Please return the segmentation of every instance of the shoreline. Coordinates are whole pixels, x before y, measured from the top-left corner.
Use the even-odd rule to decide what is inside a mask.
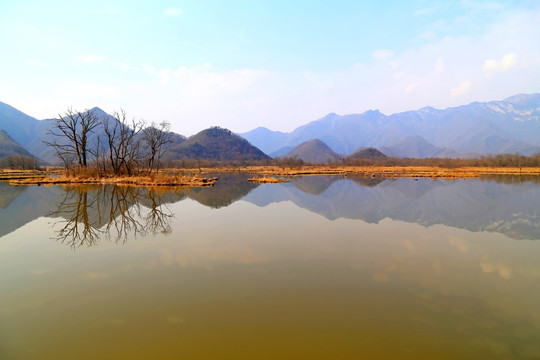
[[[235,168],[230,167],[214,168],[209,168],[202,171],[204,173],[235,172],[247,172],[251,174],[263,176],[283,176],[287,177],[321,175],[360,175],[366,177],[373,177],[378,176],[386,178],[400,177],[407,178],[446,178],[450,179],[455,178],[475,178],[490,175],[535,176],[540,176],[540,168],[508,168],[498,167],[494,168],[486,167],[467,167],[445,168],[434,166],[327,166],[307,166],[288,168],[276,166],[253,166],[249,167]]]
[[[26,178],[8,179],[10,185],[15,186],[36,185],[40,186],[65,185],[79,185],[102,184],[149,187],[212,187],[218,179],[215,177],[201,177],[197,175],[193,176],[165,176],[160,175],[156,176],[141,176],[103,177],[99,178],[93,177],[69,177],[64,176],[56,177],[45,176],[39,177],[33,176]]]
[[[232,173],[247,173],[253,176],[248,180],[252,182],[271,183],[287,181],[279,177],[289,177],[327,175],[355,176],[391,178],[422,178],[445,179],[476,178],[493,175],[526,176],[540,176],[540,168],[467,167],[445,168],[433,166],[310,166],[297,167],[263,166],[223,167],[192,169],[162,169],[159,174],[132,176],[108,176],[100,177],[60,175],[56,177],[48,176],[52,174],[60,174],[60,171],[12,170],[0,170],[0,181],[8,181],[10,185],[18,186],[27,185],[96,184],[110,184],[151,187],[167,186],[172,187],[204,187],[213,186],[218,179],[214,175],[205,178],[203,174]]]

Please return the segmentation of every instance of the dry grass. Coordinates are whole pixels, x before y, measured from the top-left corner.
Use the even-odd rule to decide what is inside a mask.
[[[540,176],[540,168],[535,168],[485,167],[469,167],[447,168],[432,166],[338,166],[334,167],[328,166],[306,166],[295,168],[287,168],[275,166],[251,166],[253,167],[233,168],[223,168],[203,169],[203,172],[226,172],[230,171],[237,172],[247,172],[264,176],[284,176],[288,177],[314,175],[358,175],[368,177],[372,176],[389,177],[399,177],[418,178],[422,177],[435,178],[471,178],[480,177],[486,175],[515,175]]]
[[[218,179],[214,177],[210,178],[202,177],[198,174],[193,176],[177,175],[170,175],[158,174],[160,175],[138,176],[104,177],[90,177],[85,175],[81,176],[37,177],[31,177],[20,179],[13,179],[9,181],[10,185],[46,185],[69,184],[113,184],[152,187],[163,186],[176,187],[180,186],[187,187],[202,187],[213,186]]]
[[[77,176],[61,175],[57,177],[46,176],[46,174],[59,174],[63,172],[59,169],[48,169],[44,171],[30,170],[0,170],[0,180],[8,181],[13,185],[44,185],[67,184],[116,184],[151,187],[164,186],[173,186],[199,187],[212,186],[218,180],[214,177],[201,177],[200,174],[231,172],[240,172],[258,175],[249,179],[250,182],[265,183],[274,183],[287,181],[275,177],[287,177],[317,175],[351,175],[369,177],[395,178],[399,177],[416,178],[424,177],[431,178],[472,178],[490,175],[507,175],[540,176],[540,168],[480,167],[469,167],[447,168],[432,166],[305,166],[292,168],[275,166],[248,166],[244,167],[224,167],[193,169],[162,169],[159,174],[143,176],[100,177],[95,173],[88,171]]]
[[[53,173],[58,174],[61,172],[57,170],[22,170],[4,169],[0,169],[0,181],[6,181],[16,179],[34,178],[39,177],[44,177]]]
[[[288,181],[281,178],[277,178],[271,177],[265,176],[267,177],[257,177],[249,178],[248,180],[249,182],[258,183],[279,183],[288,182]]]

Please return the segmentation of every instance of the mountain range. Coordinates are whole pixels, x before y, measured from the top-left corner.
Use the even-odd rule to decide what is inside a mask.
[[[241,137],[228,130],[217,127],[212,127],[187,138],[175,133],[171,133],[171,143],[168,147],[165,157],[173,160],[182,159],[204,159],[222,161],[255,161],[270,160],[270,157]],[[55,122],[48,120],[37,120],[6,104],[0,102],[0,157],[22,153],[26,155],[35,154],[43,161],[47,163],[57,163],[54,149],[46,145],[43,141],[54,142],[55,138],[48,132]],[[96,147],[97,139],[101,137],[101,144],[106,143],[104,130],[100,126],[88,137],[89,148]],[[116,119],[99,108],[95,107],[90,109],[100,120],[105,118],[111,121],[117,121]]]
[[[340,161],[344,160],[347,164],[353,162],[356,160],[383,160],[389,157],[377,149],[371,147],[359,149],[349,156],[342,155],[335,152],[319,139],[314,139],[305,142],[295,147],[279,158],[291,158],[301,160],[310,163],[320,163],[318,164]]]
[[[540,152],[540,94],[519,94],[500,101],[480,102],[441,110],[429,107],[393,114],[388,116],[375,109],[359,114],[339,115],[331,113],[320,119],[301,126],[289,133],[271,130],[260,127],[245,133],[235,134],[228,130],[216,127],[204,130],[188,138],[178,134],[172,134],[173,141],[167,154],[173,160],[187,158],[234,161],[241,160],[255,161],[268,160],[267,153],[272,157],[285,156],[301,158],[311,162],[324,162],[342,159],[363,148],[376,148],[387,156],[423,158],[430,157],[469,157],[487,154],[508,153],[534,154]],[[54,122],[45,120],[38,120],[0,101],[0,130],[4,131],[0,137],[0,149],[6,149],[2,156],[17,154],[25,151],[49,163],[57,162],[53,149],[44,145],[43,140],[51,140],[48,131]],[[113,117],[97,107],[92,109],[99,117]],[[97,132],[89,140],[89,144],[95,144],[97,137],[104,134]]]
[[[471,155],[519,152],[526,155],[540,152],[540,94],[519,94],[500,101],[476,102],[466,105],[441,110],[430,107],[394,114],[387,116],[376,110],[370,110],[361,114],[338,115],[332,112],[320,119],[299,127],[289,133],[274,131],[261,127],[239,134],[269,155],[283,155],[299,144],[312,139],[319,139],[329,146],[335,152],[347,155],[363,147],[385,148],[387,155],[406,157],[454,157]]]

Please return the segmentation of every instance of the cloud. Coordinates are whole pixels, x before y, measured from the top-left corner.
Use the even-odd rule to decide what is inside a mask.
[[[136,117],[151,120],[170,120],[174,130],[188,136],[214,124],[239,132],[248,131],[257,126],[265,126],[275,130],[288,131],[331,112],[344,114],[357,113],[376,108],[387,114],[430,106],[437,108],[462,105],[469,102],[502,99],[514,94],[538,92],[540,80],[540,48],[531,46],[540,39],[540,9],[536,11],[516,11],[467,35],[436,37],[428,43],[411,41],[404,49],[374,48],[361,63],[338,67],[299,69],[293,67],[268,69],[259,64],[221,68],[218,61],[215,65],[201,63],[197,66],[189,66],[181,60],[166,67],[147,58],[131,63],[129,58],[107,58],[114,66],[115,74],[106,71],[101,77],[87,72],[67,73],[59,80],[50,76],[36,88],[27,83],[15,82],[0,84],[0,93],[14,104],[27,104],[21,107],[35,116],[44,118],[53,116],[69,105],[82,108],[96,106],[115,110],[120,104]],[[494,49],[506,49],[502,53],[492,56]],[[494,59],[495,65],[491,61],[482,72],[486,59]],[[101,66],[92,66],[93,70],[106,70]],[[493,73],[501,69],[506,69],[507,73]],[[487,73],[500,74],[489,79]],[[453,21],[447,26],[456,26]]]
[[[464,253],[468,251],[469,250],[469,246],[465,240],[461,238],[451,235],[449,237],[449,242],[451,245],[456,247],[460,252]]]
[[[434,13],[438,10],[439,7],[438,6],[434,6],[432,7],[422,8],[414,11],[413,13],[415,16],[419,16],[430,15]]]
[[[120,90],[116,86],[104,84],[94,83],[81,83],[77,84],[70,84],[66,85],[71,88],[78,94],[82,96],[90,98],[109,97],[113,97],[119,94]]]
[[[454,88],[451,89],[451,96],[454,97],[460,96],[465,94],[469,92],[472,84],[468,81],[463,81],[458,87]]]
[[[501,3],[496,1],[484,1],[466,0],[462,0],[461,5],[465,8],[476,11],[496,11],[504,9],[505,6]]]
[[[374,59],[378,61],[382,61],[386,60],[390,58],[394,55],[394,52],[391,50],[385,49],[382,49],[374,51],[373,56]]]
[[[78,62],[83,63],[96,63],[104,61],[107,58],[104,56],[92,54],[84,54],[86,55],[82,55],[78,56],[75,58]]]
[[[418,85],[417,84],[413,82],[414,83],[410,83],[405,90],[406,95],[407,94],[410,94],[413,90],[417,88]]]
[[[169,16],[178,16],[183,15],[184,11],[182,9],[178,8],[169,8],[163,11],[164,15]]]
[[[435,39],[437,35],[437,34],[435,31],[431,30],[427,30],[417,35],[417,39],[421,40],[430,41]]]
[[[442,58],[439,58],[433,68],[434,75],[441,75],[444,71],[445,67]]]
[[[34,269],[30,270],[30,273],[34,275],[41,276],[39,275],[43,275],[49,272],[51,270],[43,269]]]
[[[513,270],[509,265],[499,262],[495,262],[485,258],[480,262],[480,267],[483,273],[498,273],[500,277],[504,279],[508,279],[512,278],[513,274]]]
[[[500,73],[505,72],[517,65],[517,55],[513,53],[505,54],[500,61],[495,60],[491,59],[486,60],[483,66],[482,70],[486,77],[491,77],[496,73]]]

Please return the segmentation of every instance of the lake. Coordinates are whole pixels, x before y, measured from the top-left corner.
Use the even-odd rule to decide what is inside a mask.
[[[500,177],[461,180],[387,179],[366,177],[316,176],[291,178],[289,183],[260,185],[248,183],[245,175],[221,175],[216,187],[176,190],[105,186],[12,187],[0,182],[0,359],[466,359],[539,359],[540,355],[540,185],[536,178]]]

